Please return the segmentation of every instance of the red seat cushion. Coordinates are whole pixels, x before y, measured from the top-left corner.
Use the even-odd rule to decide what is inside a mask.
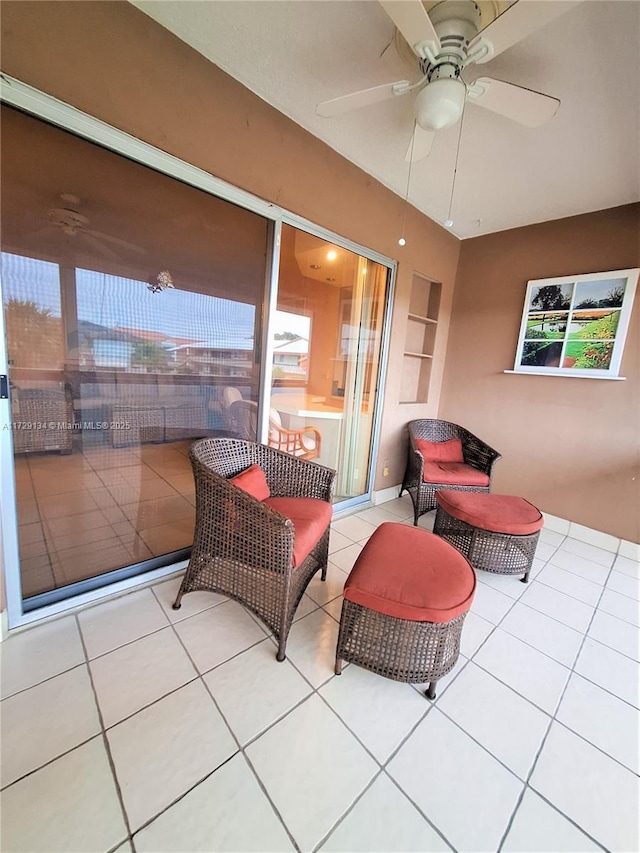
[[[259,500],[264,500],[270,496],[270,489],[263,470],[258,464],[254,464],[229,480],[233,485],[245,491],[253,497]]]
[[[463,456],[462,443],[460,439],[455,439],[439,442],[433,442],[423,439],[416,438],[415,442],[417,449],[422,455],[425,462],[452,462],[463,463]]]
[[[437,491],[435,496],[438,504],[449,515],[474,527],[493,532],[514,535],[529,535],[541,529],[543,525],[543,518],[539,510],[525,499],[517,496],[495,494],[448,491]]]
[[[424,482],[446,485],[458,485],[467,486],[488,487],[490,483],[490,476],[464,463],[448,462],[424,462],[423,478]]]
[[[316,498],[302,497],[268,497],[264,503],[293,522],[294,532],[293,566],[297,567],[301,565],[319,541],[331,521],[332,513],[331,503]]]
[[[344,597],[348,600],[384,614],[404,620],[444,623],[469,610],[474,594],[476,582],[475,574],[468,561],[453,546],[427,531],[393,522],[381,524],[370,538],[356,561],[344,587]]]

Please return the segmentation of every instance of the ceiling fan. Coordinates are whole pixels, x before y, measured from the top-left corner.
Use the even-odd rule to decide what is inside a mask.
[[[62,206],[50,208],[47,215],[49,225],[62,231],[65,235],[75,238],[79,237],[87,244],[104,256],[111,259],[119,259],[119,255],[108,245],[111,244],[125,250],[142,254],[146,254],[146,249],[101,231],[90,229],[90,219],[78,210],[81,203],[80,198],[70,193],[63,193],[59,196]],[[44,233],[50,230],[48,226],[35,233]]]
[[[421,0],[378,0],[417,59],[422,77],[415,83],[404,80],[367,89],[320,103],[316,109],[318,115],[326,117],[336,116],[351,110],[417,91],[415,102],[415,128],[405,159],[415,161],[429,155],[436,131],[455,125],[461,117],[466,100],[530,127],[541,125],[555,115],[560,104],[558,99],[509,83],[482,76],[468,85],[461,77],[461,72],[470,65],[485,63],[566,12],[582,0],[516,0],[482,29],[482,13],[478,4],[472,0],[442,0],[426,8]]]

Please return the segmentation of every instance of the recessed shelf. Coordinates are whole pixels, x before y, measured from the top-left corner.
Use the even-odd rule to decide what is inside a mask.
[[[437,324],[437,319],[435,319],[411,313],[409,313],[408,316],[409,319],[419,322]]]
[[[432,363],[434,354],[441,293],[441,284],[424,278],[415,274],[412,282],[406,331],[400,399],[403,404],[428,403]]]

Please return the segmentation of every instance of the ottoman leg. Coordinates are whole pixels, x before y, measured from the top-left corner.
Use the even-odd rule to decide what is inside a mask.
[[[336,675],[341,675],[342,669],[342,659],[338,657],[336,657],[335,666],[334,670]]]
[[[528,583],[530,573],[530,569],[528,569],[524,576],[520,579],[522,583]]]
[[[430,700],[434,700],[436,697],[436,687],[437,681],[430,682],[425,694]]]

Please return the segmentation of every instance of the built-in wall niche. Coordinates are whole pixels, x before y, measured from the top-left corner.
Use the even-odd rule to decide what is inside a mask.
[[[437,282],[433,282],[415,273],[412,282],[404,350],[400,399],[400,403],[427,403],[429,398],[429,390],[433,358],[435,346],[442,285]]]

